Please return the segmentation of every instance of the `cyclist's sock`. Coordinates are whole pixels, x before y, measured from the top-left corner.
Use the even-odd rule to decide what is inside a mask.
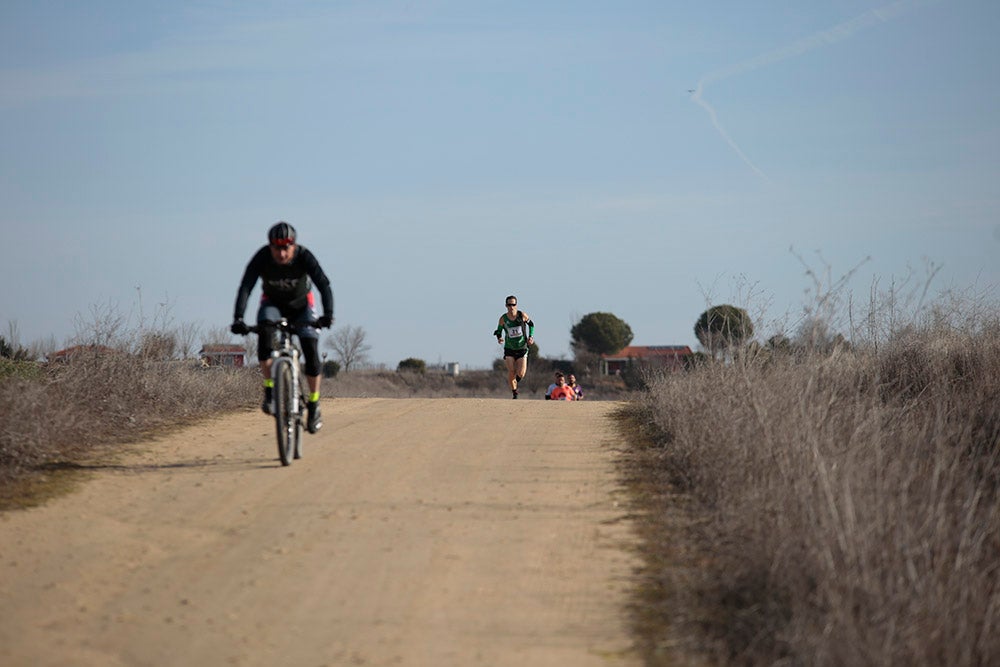
[[[317,391],[315,392],[311,392],[309,396],[308,400],[310,403],[314,403],[318,402],[320,397],[320,393]]]
[[[264,397],[261,407],[264,413],[269,414],[273,414],[272,400],[273,402],[273,381],[269,380],[265,380]]]

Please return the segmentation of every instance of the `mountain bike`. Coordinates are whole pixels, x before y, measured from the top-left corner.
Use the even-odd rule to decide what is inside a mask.
[[[304,427],[308,389],[300,364],[300,351],[293,341],[293,335],[306,326],[315,326],[315,323],[297,326],[282,318],[280,320],[265,322],[261,325],[248,327],[250,333],[265,333],[270,332],[272,336],[271,367],[271,377],[274,382],[272,412],[276,422],[277,443],[279,458],[283,466],[291,465],[292,459],[299,459],[302,455],[302,431]]]

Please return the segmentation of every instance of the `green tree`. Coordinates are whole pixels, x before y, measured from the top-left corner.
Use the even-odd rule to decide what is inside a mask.
[[[629,345],[633,339],[633,332],[628,324],[613,314],[602,312],[595,312],[585,315],[571,330],[571,336],[574,347],[595,354],[608,354],[616,352]]]
[[[14,360],[25,360],[29,358],[29,351],[18,345],[9,343],[3,336],[0,336],[0,357],[13,359]]]
[[[426,362],[422,359],[410,357],[399,362],[397,369],[400,372],[406,371],[420,373],[425,373],[426,369]]]
[[[745,310],[731,305],[717,305],[710,308],[701,314],[694,327],[694,333],[701,344],[714,358],[722,351],[730,352],[752,338],[754,329],[751,319]]]

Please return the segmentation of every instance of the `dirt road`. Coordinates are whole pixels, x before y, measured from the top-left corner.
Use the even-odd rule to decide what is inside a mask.
[[[304,458],[285,469],[277,463],[272,422],[259,412],[228,416],[140,446],[113,465],[101,468],[78,490],[41,508],[0,514],[0,664],[8,666],[390,665],[589,666],[640,664],[627,634],[624,608],[634,559],[629,552],[632,537],[612,468],[614,436],[607,416],[614,404],[464,399],[336,399],[324,401],[325,430],[306,439]]]

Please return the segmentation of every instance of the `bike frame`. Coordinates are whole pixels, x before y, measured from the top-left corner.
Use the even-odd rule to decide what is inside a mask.
[[[270,377],[274,383],[272,412],[276,421],[276,430],[279,458],[283,466],[290,465],[293,458],[297,459],[302,457],[302,436],[306,399],[308,392],[300,365],[300,351],[293,341],[293,336],[298,332],[298,327],[283,318],[276,321],[263,323],[259,326],[249,327],[250,331],[258,334],[272,332],[273,338],[270,357],[271,364]]]

